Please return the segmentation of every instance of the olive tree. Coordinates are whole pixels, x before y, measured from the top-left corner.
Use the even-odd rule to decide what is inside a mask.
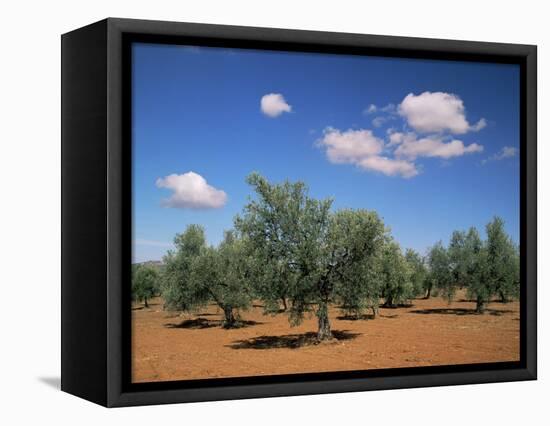
[[[250,262],[243,248],[243,242],[238,239],[233,232],[226,232],[223,240],[218,247],[207,246],[203,227],[196,225],[189,225],[183,234],[178,234],[175,239],[176,250],[168,253],[164,260],[166,265],[163,282],[163,295],[165,299],[165,307],[169,310],[175,310],[191,312],[204,307],[213,302],[222,310],[224,317],[221,325],[225,328],[230,328],[237,325],[238,309],[245,309],[249,306],[250,298],[247,286]]]
[[[382,255],[380,259],[381,263],[381,278],[382,290],[381,295],[385,300],[384,307],[394,307],[397,305],[406,303],[412,299],[413,295],[413,286],[411,280],[412,272],[410,267],[402,253],[399,244],[391,238],[384,244]]]
[[[156,270],[152,267],[148,265],[143,264],[141,265],[135,265],[133,269],[132,278],[132,299],[139,302],[143,302],[145,307],[148,307],[148,300],[154,297],[157,289],[159,276]]]
[[[243,242],[236,238],[235,234],[230,231],[225,233],[224,239],[217,248],[213,247],[204,248],[200,254],[193,261],[191,267],[191,274],[189,282],[189,291],[192,295],[191,299],[194,301],[195,307],[201,307],[212,301],[222,310],[224,317],[222,324],[223,328],[232,328],[238,326],[239,311],[247,309],[250,305],[251,299],[249,284],[251,272],[251,260],[244,249]]]
[[[170,310],[190,311],[203,301],[201,298],[195,299],[198,295],[192,291],[190,279],[192,263],[206,248],[206,241],[204,228],[198,225],[192,225],[188,226],[182,234],[177,234],[174,240],[175,250],[170,250],[164,258],[164,262],[165,266],[162,278],[162,292],[165,303],[165,309]]]
[[[274,315],[282,312],[286,312],[288,308],[288,302],[289,290],[293,280],[296,278],[290,271],[283,259],[270,258],[269,261],[259,261],[266,258],[247,243],[247,249],[252,259],[256,259],[257,268],[251,270],[250,283],[250,290],[254,296],[260,299],[264,302],[264,313]]]
[[[335,283],[335,295],[340,303],[344,312],[349,315],[359,316],[367,309],[372,309],[374,315],[377,315],[381,288],[380,264],[379,260],[385,240],[386,232],[383,223],[375,212],[363,210],[348,210],[336,211],[331,218],[328,239],[330,247],[329,265],[333,265],[333,279]]]
[[[426,298],[429,298],[434,287],[441,290],[448,295],[450,291],[446,290],[450,287],[451,279],[451,274],[449,258],[447,250],[440,240],[430,248],[427,258],[428,267],[427,290]]]
[[[246,179],[256,192],[257,197],[246,205],[242,215],[235,218],[235,228],[245,236],[256,260],[267,273],[260,279],[264,284],[257,288],[258,294],[267,303],[279,302],[280,296],[277,285],[271,286],[268,281],[273,275],[273,271],[279,271],[286,281],[286,292],[289,303],[288,315],[291,325],[300,324],[307,313],[314,313],[318,321],[318,340],[332,339],[328,313],[329,304],[345,293],[346,286],[357,284],[357,278],[352,271],[365,275],[366,266],[359,266],[375,255],[384,232],[383,224],[374,212],[344,210],[332,215],[330,211],[332,199],[319,200],[309,197],[306,186],[301,182],[292,183],[272,184],[255,172]],[[370,281],[362,280],[361,285]]]
[[[464,244],[464,253],[463,257],[465,274],[464,283],[467,288],[468,296],[475,299],[476,303],[476,312],[483,313],[487,304],[490,300],[493,293],[493,289],[488,278],[488,274],[487,251],[476,228],[471,227],[465,237]]]
[[[445,284],[447,284],[443,289],[445,294],[450,302],[452,300],[457,289],[466,286],[468,278],[467,276],[468,254],[466,247],[466,233],[462,231],[453,231],[449,244],[448,251],[447,250],[450,272],[450,280]]]
[[[405,254],[405,258],[409,266],[411,273],[412,293],[413,297],[417,297],[421,295],[425,290],[427,278],[427,271],[424,259],[419,253],[412,249],[407,249]]]
[[[492,287],[502,302],[506,302],[512,297],[516,297],[519,293],[519,256],[517,248],[504,229],[504,222],[500,217],[496,217],[486,226],[487,238],[487,254],[488,270],[489,274],[488,278]]]

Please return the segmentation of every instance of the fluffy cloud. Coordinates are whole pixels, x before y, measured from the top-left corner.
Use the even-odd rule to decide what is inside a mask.
[[[486,159],[481,162],[485,164],[489,161],[498,161],[516,156],[518,150],[514,147],[504,146],[500,151]]]
[[[366,157],[378,154],[382,152],[384,144],[382,140],[373,135],[372,131],[368,130],[355,130],[351,129],[346,131],[342,131],[330,127],[325,129],[322,139],[318,142],[320,146],[325,147],[328,159],[333,163],[349,163],[356,164]]]
[[[481,118],[477,123],[471,126],[470,125],[470,130],[477,132],[481,130],[486,127],[487,123],[487,121],[483,118]]]
[[[413,177],[419,173],[416,167],[412,162],[401,159],[393,159],[380,155],[384,148],[384,142],[380,139],[373,135],[372,131],[363,129],[342,131],[330,127],[325,130],[322,138],[318,141],[318,145],[326,149],[326,154],[330,162],[341,164],[352,164],[357,166],[361,169],[379,172],[389,176],[394,176],[398,175],[407,178]]]
[[[323,135],[317,145],[325,149],[328,160],[333,163],[344,164],[352,164],[364,170],[378,172],[388,176],[400,176],[404,178],[410,178],[419,174],[423,167],[415,162],[419,158],[439,158],[444,160],[469,154],[482,152],[484,147],[477,143],[466,144],[454,135],[480,131],[488,124],[484,117],[474,124],[470,124],[466,118],[466,112],[462,99],[456,95],[442,92],[425,92],[418,95],[410,93],[397,105],[392,103],[382,106],[371,104],[363,110],[363,115],[370,115],[372,127],[378,133],[382,126],[387,127],[384,137],[380,138],[369,129],[349,130],[344,131],[329,127],[324,130]],[[503,151],[497,156],[507,156],[514,155],[511,150]],[[389,122],[394,120],[394,126],[388,127]]]
[[[413,134],[409,134],[402,137],[402,141],[395,151],[395,155],[399,157],[405,157],[412,160],[418,157],[436,157],[446,159],[461,156],[465,154],[479,152],[483,152],[483,146],[475,143],[465,146],[463,142],[455,139],[445,143],[441,138],[434,136],[418,139]]]
[[[377,116],[379,117],[375,117],[372,121],[372,125],[377,128],[381,127],[381,126],[389,120],[391,119],[391,117]]]
[[[359,162],[359,166],[365,169],[383,173],[384,175],[393,176],[399,175],[405,178],[410,178],[419,174],[418,170],[415,164],[409,161],[394,159],[382,156],[371,156],[365,158]]]
[[[510,147],[506,146],[502,148],[502,149],[499,153],[493,156],[495,159],[500,160],[506,158],[513,157],[516,155],[517,151],[518,150],[514,147]]]
[[[389,142],[388,146],[392,146],[397,145],[403,142],[404,134],[405,133],[397,132],[391,132],[393,133],[389,133],[388,138],[389,138]]]
[[[366,108],[364,109],[363,113],[366,115],[374,113],[378,111],[378,109],[376,105],[375,104],[371,104]]]
[[[447,131],[454,134],[463,134],[469,131],[479,131],[486,125],[486,121],[482,119],[474,125],[470,125],[466,119],[463,101],[457,95],[441,92],[424,92],[418,96],[411,93],[406,96],[398,107],[399,114],[403,116],[411,127],[417,131],[423,133],[438,133]]]
[[[271,93],[264,95],[261,99],[261,111],[266,115],[272,118],[277,117],[286,111],[288,113],[292,111],[292,107],[285,100],[282,94]]]
[[[379,112],[391,114],[395,113],[395,106],[392,102],[382,107],[378,107],[378,106],[374,104],[370,104],[368,107],[363,110],[363,114],[366,115],[373,114],[377,112]]]
[[[170,198],[164,199],[162,204],[166,207],[196,209],[211,209],[220,208],[224,206],[227,200],[227,196],[225,192],[215,188],[207,183],[207,181],[199,174],[191,171],[180,175],[172,174],[163,178],[156,179],[156,187],[171,189],[173,193]]]

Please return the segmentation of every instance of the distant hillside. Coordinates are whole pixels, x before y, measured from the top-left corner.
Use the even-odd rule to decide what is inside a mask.
[[[137,262],[133,264],[140,265],[159,266],[163,266],[163,262],[159,260],[148,260],[150,261],[138,262]]]
[[[151,261],[138,262],[133,264],[133,266],[148,266],[158,270],[159,272],[163,270],[165,266],[165,265],[162,261],[156,260],[149,260]]]

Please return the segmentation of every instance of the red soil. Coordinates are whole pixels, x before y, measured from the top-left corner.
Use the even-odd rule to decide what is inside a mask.
[[[220,328],[221,314],[213,305],[196,315],[183,315],[163,311],[161,298],[153,299],[148,309],[136,304],[132,311],[132,378],[134,382],[142,382],[315,372],[479,363],[519,360],[519,303],[490,303],[484,315],[474,314],[475,303],[459,300],[450,304],[440,298],[414,300],[411,307],[389,309],[381,308],[378,319],[346,320],[335,306],[330,311],[331,328],[337,338],[328,343],[315,344],[316,318],[310,318],[298,327],[290,327],[285,313],[272,316],[263,315],[261,307],[257,306],[242,314],[242,319],[249,322],[242,328],[227,330]]]

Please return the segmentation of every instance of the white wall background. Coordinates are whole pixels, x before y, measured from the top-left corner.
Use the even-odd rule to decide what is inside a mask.
[[[445,2],[440,0],[334,1],[258,1],[230,0],[170,1],[166,0],[16,1],[4,0],[0,6],[1,25],[0,76],[0,246],[2,299],[0,303],[0,417],[5,425],[43,423],[94,425],[127,424],[186,424],[190,425],[229,424],[395,424],[449,425],[480,424],[542,424],[548,420],[548,396],[550,392],[548,363],[549,339],[548,323],[550,308],[546,284],[549,280],[548,253],[550,207],[546,188],[550,178],[548,118],[550,107],[547,79],[550,74],[548,15],[543,1],[475,1]],[[347,32],[538,44],[539,51],[539,381],[533,382],[237,401],[107,410],[58,391],[60,345],[60,34],[108,16]]]

